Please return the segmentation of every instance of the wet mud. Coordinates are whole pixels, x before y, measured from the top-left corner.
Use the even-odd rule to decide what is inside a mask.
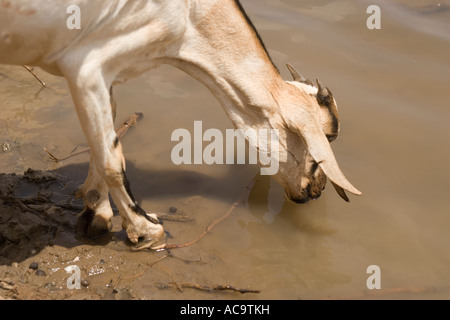
[[[15,174],[0,174],[0,299],[141,299],[228,298],[237,299],[236,295],[258,296],[260,290],[235,286],[228,283],[217,283],[218,278],[207,279],[204,275],[205,270],[212,270],[221,264],[219,257],[201,255],[189,257],[186,253],[169,250],[158,252],[147,250],[135,252],[121,227],[120,217],[116,215],[113,220],[114,226],[112,232],[98,239],[90,239],[77,232],[76,225],[79,213],[83,208],[83,202],[75,197],[78,187],[66,177],[57,171],[37,171],[30,169],[21,175]],[[195,221],[195,217],[186,213],[181,209],[173,206],[158,215],[171,232],[167,231],[167,241],[175,241],[172,232],[180,232],[177,227],[170,227],[170,223],[188,226]],[[78,288],[71,276],[75,274],[74,268],[78,268],[80,276]],[[187,204],[202,201],[198,196],[183,201]]]

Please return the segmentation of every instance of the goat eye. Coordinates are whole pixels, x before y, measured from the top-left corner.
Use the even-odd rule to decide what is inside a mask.
[[[329,142],[332,142],[337,139],[338,135],[339,134],[327,134],[326,136]]]

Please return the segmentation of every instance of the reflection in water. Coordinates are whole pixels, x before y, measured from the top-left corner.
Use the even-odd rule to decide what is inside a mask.
[[[251,213],[258,220],[248,224],[247,229],[252,236],[251,246],[241,252],[251,259],[251,267],[245,276],[257,283],[262,273],[266,275],[264,284],[264,289],[280,298],[290,299],[303,297],[303,292],[326,290],[349,282],[352,277],[334,269],[332,260],[333,254],[327,240],[335,232],[329,222],[327,216],[329,211],[325,201],[314,201],[306,205],[299,206],[287,200],[283,201],[280,208],[280,190],[270,192],[270,189],[281,189],[270,185],[271,181],[269,177],[259,176],[249,198],[249,209]],[[270,197],[270,193],[276,193],[275,197]],[[275,206],[271,204],[273,200],[278,203]],[[271,221],[267,222],[269,215]]]
[[[350,204],[344,203],[329,184],[321,198],[304,205],[295,205],[284,200],[284,191],[268,177],[259,176],[248,200],[248,207],[240,208],[194,249],[216,262],[208,272],[217,279],[262,290],[260,298],[334,298],[359,296],[366,291],[366,267],[379,264],[382,274],[382,289],[378,296],[383,298],[383,289],[399,288],[393,298],[430,297],[427,293],[411,295],[415,288],[436,288],[433,298],[448,298],[450,256],[448,227],[450,223],[448,193],[450,150],[448,146],[450,115],[448,105],[450,36],[448,1],[418,0],[381,1],[315,0],[242,0],[283,75],[290,80],[284,63],[292,63],[308,78],[319,78],[333,91],[340,111],[342,126],[340,138],[331,145],[344,173],[363,193],[363,197],[353,197]],[[170,226],[177,241],[188,240],[227,209],[258,171],[255,166],[174,166],[169,159],[174,144],[170,141],[171,133],[177,128],[190,128],[196,119],[203,121],[205,127],[226,130],[232,126],[219,104],[203,86],[174,68],[164,66],[117,88],[118,120],[127,118],[132,112],[141,111],[146,117],[123,140],[132,189],[148,211],[162,211],[174,205],[196,214],[196,221],[188,227]],[[69,153],[76,145],[85,144],[64,79],[41,75],[51,89],[41,90],[36,80],[20,68],[1,66],[0,71],[0,144],[7,141],[12,147],[10,152],[0,152],[0,172],[22,172],[28,168],[43,169],[55,168],[41,149],[44,145],[57,155]],[[378,4],[382,10],[382,29],[374,31],[366,29],[366,10],[369,4]],[[61,167],[89,161],[86,155],[57,165]],[[75,175],[81,183],[87,173],[80,170]]]

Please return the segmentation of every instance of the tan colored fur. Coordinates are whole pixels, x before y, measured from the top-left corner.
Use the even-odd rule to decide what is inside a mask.
[[[114,148],[115,135],[109,87],[164,64],[170,64],[186,72],[206,85],[219,101],[235,127],[241,129],[277,129],[280,133],[280,151],[284,154],[279,171],[274,177],[285,189],[289,199],[300,202],[319,196],[328,177],[342,194],[344,189],[355,194],[361,194],[348,181],[339,169],[325,133],[331,131],[329,117],[316,100],[317,89],[295,82],[285,82],[271,62],[256,34],[234,0],[226,0],[46,0],[1,0],[0,13],[0,63],[34,65],[66,78],[72,95],[79,120],[91,149],[91,161],[90,172],[82,190],[84,195],[93,190],[99,193],[99,199],[95,206],[95,216],[90,226],[93,231],[107,226],[112,214],[108,196],[109,191],[123,218],[123,225],[131,241],[136,243],[142,236],[156,242],[163,234],[163,227],[155,222],[155,216],[143,214],[125,184],[123,155],[120,147]],[[78,5],[83,13],[81,30],[66,29],[67,9],[70,5]]]

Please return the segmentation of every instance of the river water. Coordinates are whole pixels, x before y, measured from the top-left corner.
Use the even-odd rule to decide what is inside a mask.
[[[332,146],[342,170],[353,184],[364,193],[361,197],[351,196],[351,203],[343,202],[329,184],[319,200],[297,206],[285,201],[282,188],[269,178],[258,175],[259,168],[251,165],[173,165],[170,153],[175,144],[170,138],[174,129],[185,128],[193,132],[194,121],[202,120],[204,128],[230,129],[232,125],[217,101],[205,87],[180,71],[168,66],[163,66],[116,88],[119,110],[117,124],[135,111],[144,112],[144,118],[123,140],[130,181],[136,197],[148,211],[160,212],[174,206],[195,216],[195,222],[186,225],[168,224],[166,228],[180,242],[191,239],[203,231],[207,224],[225,213],[251,180],[256,177],[256,182],[244,206],[238,208],[208,236],[185,253],[207,257],[213,267],[202,269],[200,273],[213,282],[224,282],[262,290],[256,298],[268,299],[429,298],[450,299],[450,171],[448,167],[450,160],[450,1],[420,0],[411,1],[289,0],[241,0],[285,79],[291,79],[284,64],[290,63],[311,79],[318,78],[331,89],[338,103],[341,120],[341,135]],[[44,90],[24,68],[0,66],[0,145],[0,173],[20,173],[29,168],[50,170],[72,168],[81,185],[87,173],[88,155],[81,155],[57,164],[48,161],[44,146],[57,156],[67,154],[76,146],[86,146],[65,81],[36,70],[49,87]],[[369,30],[366,25],[368,7],[374,4],[381,8],[381,30]],[[367,268],[373,265],[380,267],[381,290],[369,290]]]

